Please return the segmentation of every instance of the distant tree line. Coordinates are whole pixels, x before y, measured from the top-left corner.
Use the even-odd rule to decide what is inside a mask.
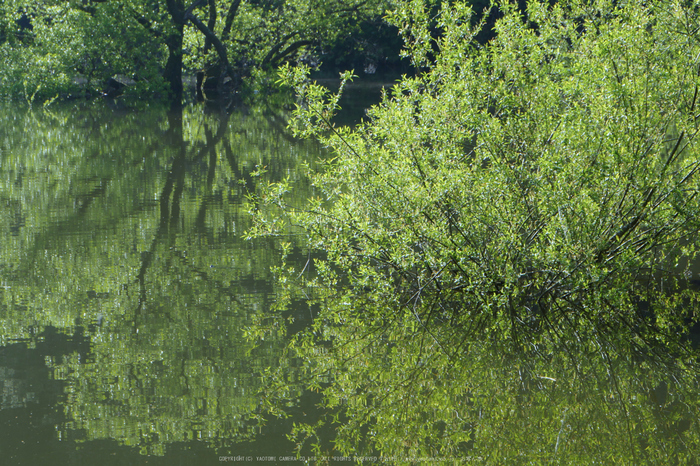
[[[0,3],[0,90],[3,94],[34,99],[96,94],[107,91],[125,91],[140,96],[165,96],[174,103],[181,103],[183,96],[183,75],[197,75],[198,91],[210,95],[239,90],[244,80],[275,82],[265,78],[282,63],[304,63],[315,66],[325,64],[327,70],[349,66],[375,71],[398,66],[400,42],[397,30],[382,19],[391,6],[386,0],[129,0],[125,1],[87,0],[64,2],[53,0],[7,0]],[[127,84],[129,89],[115,89]]]

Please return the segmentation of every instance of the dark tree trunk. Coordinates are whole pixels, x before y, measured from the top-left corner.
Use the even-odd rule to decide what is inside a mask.
[[[168,83],[170,88],[170,100],[173,105],[180,105],[183,95],[182,72],[182,54],[183,38],[182,34],[183,30],[183,25],[177,25],[175,32],[167,37],[166,42],[168,50],[168,59],[165,66],[164,73],[164,77]]]
[[[175,27],[173,31],[167,36],[165,41],[168,49],[168,59],[165,66],[164,73],[164,77],[169,84],[170,90],[170,100],[173,107],[180,106],[182,101],[183,93],[182,75],[183,59],[183,35],[185,20],[185,13],[182,0],[167,0],[167,4],[168,10]]]
[[[209,17],[207,27],[208,25],[209,30],[214,31],[215,29],[217,17],[216,4],[215,0],[208,0],[209,8]],[[212,45],[211,39],[209,37],[205,37],[204,53],[207,53],[210,49]]]

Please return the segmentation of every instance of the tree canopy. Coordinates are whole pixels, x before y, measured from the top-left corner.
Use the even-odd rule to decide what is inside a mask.
[[[356,33],[365,21],[380,21],[387,7],[385,0],[335,0],[331,1],[299,0],[264,1],[252,0],[152,0],[102,1],[8,0],[0,3],[0,89],[4,94],[39,99],[104,91],[107,79],[117,76],[132,83],[129,92],[141,96],[167,95],[175,103],[182,101],[182,72],[200,73],[200,84],[206,85],[209,77],[211,90],[237,90],[242,79],[286,62],[308,61],[317,62],[323,54]],[[371,31],[364,38],[371,38]]]
[[[430,33],[430,4],[415,0],[401,4],[389,17],[405,35],[406,53],[422,73],[402,79],[356,129],[337,127],[331,122],[339,97],[308,80],[305,68],[284,68],[283,78],[297,86],[300,101],[294,126],[298,134],[320,138],[335,154],[322,171],[312,174],[317,195],[304,209],[293,209],[284,200],[293,183],[277,185],[269,199],[306,234],[309,246],[328,254],[315,262],[316,273],[300,284],[321,309],[312,329],[298,335],[292,349],[306,362],[309,387],[324,392],[327,406],[337,410],[337,444],[345,451],[375,451],[400,458],[473,455],[490,464],[548,462],[610,462],[654,464],[668,452],[680,462],[691,457],[700,439],[700,426],[692,421],[699,406],[680,392],[697,390],[697,358],[688,342],[688,327],[698,322],[697,260],[699,204],[698,93],[700,86],[700,3],[670,0],[528,2],[525,11],[508,2],[497,2],[500,17],[475,23],[469,2],[444,2],[436,18],[439,36]],[[677,383],[675,401],[691,410],[665,425],[677,426],[672,444],[651,446],[650,432],[661,428],[648,400],[659,381],[641,383],[652,367],[668,363]],[[527,422],[546,422],[549,433],[534,441],[522,438],[521,449],[504,447],[519,438]],[[591,393],[591,399],[571,399],[562,406],[547,406],[546,392]],[[495,38],[483,46],[476,39],[486,22],[493,20]],[[261,214],[255,234],[274,234],[276,224]],[[584,411],[597,404],[606,412],[593,423]],[[301,265],[289,264],[288,283],[300,276]],[[543,418],[521,415],[525,405]],[[483,380],[499,373],[497,388]],[[299,427],[298,434],[314,432],[313,426]]]

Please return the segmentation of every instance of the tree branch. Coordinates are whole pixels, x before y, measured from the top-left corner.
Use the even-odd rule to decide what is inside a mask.
[[[198,7],[206,3],[207,3],[208,0],[197,0],[185,11],[183,16],[185,23],[187,20],[189,15],[190,16],[191,15],[193,10]]]
[[[208,0],[209,6],[209,17],[207,27],[212,31],[214,31],[216,24],[217,17],[216,4],[216,0]],[[204,52],[205,54],[209,51],[212,46],[212,42],[209,38],[205,38]]]
[[[301,40],[293,43],[288,46],[285,50],[281,52],[270,61],[270,65],[274,66],[281,60],[294,52],[300,48],[305,46],[314,44],[314,41],[310,40]]]
[[[183,18],[181,6],[177,0],[166,0],[167,9],[170,15],[172,20],[177,24],[183,22]]]
[[[234,0],[230,6],[226,16],[224,28],[222,34],[221,39],[224,43],[229,37],[231,28],[239,7],[241,0]]]
[[[280,51],[286,44],[288,40],[299,34],[297,30],[296,32],[291,33],[284,37],[266,54],[261,63],[261,67],[272,66],[276,65],[280,60],[302,47],[308,45],[314,44],[314,41],[306,39],[307,40],[301,40],[294,42],[281,52]]]
[[[284,46],[287,41],[299,33],[297,32],[292,32],[286,36],[281,39],[277,44],[273,46],[263,59],[260,66],[265,67],[268,63],[272,62],[273,57],[277,54],[280,49]]]
[[[234,74],[232,69],[228,60],[226,48],[222,41],[218,38],[214,32],[210,29],[198,18],[188,10],[185,19],[191,21],[195,26],[204,35],[206,39],[210,40],[216,51],[228,75],[233,78]]]
[[[158,38],[162,37],[162,32],[152,28],[152,22],[135,12],[132,13],[133,18],[155,37]]]

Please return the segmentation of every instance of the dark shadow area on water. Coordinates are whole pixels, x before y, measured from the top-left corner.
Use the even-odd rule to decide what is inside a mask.
[[[259,432],[254,441],[231,445],[223,439],[220,447],[201,441],[177,442],[169,444],[163,456],[142,455],[138,448],[122,445],[113,440],[83,440],[84,431],[68,431],[70,435],[59,436],[58,427],[70,422],[62,411],[63,404],[69,395],[65,381],[55,380],[46,364],[47,359],[59,360],[67,355],[78,354],[84,360],[91,360],[90,345],[81,327],[77,327],[73,336],[60,333],[54,328],[48,327],[31,342],[19,342],[0,348],[0,390],[2,397],[0,408],[0,442],[1,464],[9,466],[31,466],[46,464],[59,466],[88,465],[200,465],[222,463],[221,457],[234,457],[253,458],[249,461],[238,459],[236,464],[249,464],[260,463],[256,457],[293,457],[295,444],[284,437],[291,431],[293,420],[268,416],[264,425],[257,428]],[[315,420],[319,396],[307,391],[298,401],[298,406],[289,410],[293,417]],[[277,464],[274,460],[266,464]]]

